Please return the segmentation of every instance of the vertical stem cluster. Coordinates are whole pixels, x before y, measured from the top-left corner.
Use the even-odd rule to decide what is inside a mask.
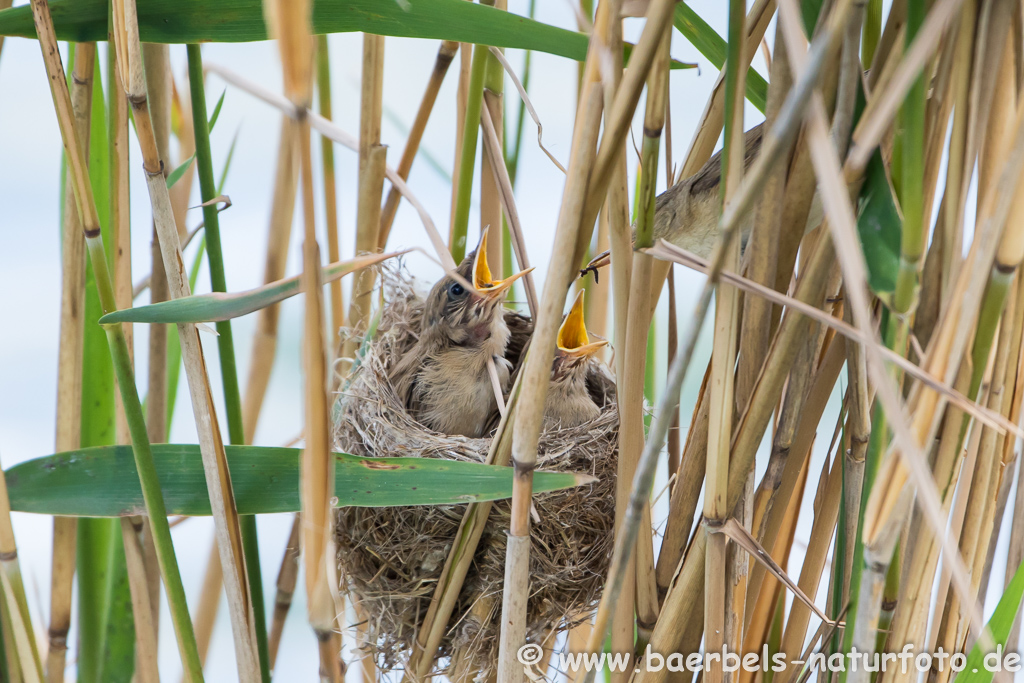
[[[189,44],[187,49],[190,89],[196,152],[196,162],[203,205],[204,228],[212,291],[225,293],[227,289],[219,224],[219,213],[215,202],[211,201],[218,195],[214,177],[208,124],[201,50],[199,45]],[[255,516],[240,516],[239,522],[248,576],[248,586],[252,600],[253,622],[260,665],[260,676],[264,683],[269,683],[270,676],[267,652],[266,623]],[[246,443],[243,422],[243,413],[234,348],[232,327],[230,321],[216,322],[218,351],[230,443],[240,445]]]
[[[175,558],[166,514],[139,399],[135,387],[128,346],[121,325],[111,325],[105,329],[113,360],[115,372],[132,438],[133,451],[157,551],[157,555],[169,602],[184,666],[193,682],[202,681],[202,673],[177,564]],[[115,310],[114,290],[107,265],[98,218],[85,158],[75,124],[71,100],[65,80],[48,5],[45,0],[35,0],[32,4],[32,13],[46,68],[62,137],[77,210],[79,215],[104,314]],[[115,22],[122,31],[126,15],[115,12]],[[123,65],[119,49],[119,66]],[[120,69],[123,80],[126,70]]]

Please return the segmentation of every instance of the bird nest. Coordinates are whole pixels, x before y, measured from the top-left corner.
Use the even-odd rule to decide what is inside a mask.
[[[535,497],[531,538],[528,640],[540,643],[590,617],[598,602],[612,551],[618,423],[614,383],[604,366],[596,363],[588,379],[588,387],[601,412],[596,419],[579,427],[546,430],[540,437],[537,465],[545,470],[587,473],[597,477],[596,483]],[[343,589],[354,595],[365,620],[360,639],[362,650],[374,658],[381,673],[404,667],[466,509],[466,504],[423,507],[340,508],[336,538]],[[335,407],[335,441],[340,451],[372,457],[409,456],[478,462],[485,461],[491,439],[447,435],[428,430],[411,417],[389,383],[388,372],[418,339],[424,302],[404,273],[385,270],[382,276],[386,303],[374,337],[363,345],[362,359]],[[497,661],[500,606],[510,514],[510,501],[495,502],[439,649],[441,671],[462,671],[477,679],[493,671]],[[529,334],[529,325],[509,324],[514,333],[508,349],[517,357]]]

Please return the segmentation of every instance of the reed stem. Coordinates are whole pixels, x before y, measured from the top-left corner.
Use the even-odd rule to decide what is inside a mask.
[[[225,293],[227,289],[219,225],[219,214],[216,204],[211,202],[218,194],[214,175],[210,142],[201,48],[196,44],[189,44],[187,50],[191,103],[196,152],[196,163],[203,206],[204,229],[212,291]],[[251,597],[257,651],[260,662],[260,672],[263,683],[270,681],[265,612],[255,516],[239,516],[239,522]],[[230,444],[241,445],[245,443],[242,406],[234,348],[232,327],[230,321],[216,322],[218,351]]]
[[[490,58],[487,46],[475,45],[473,52],[461,145],[460,159],[458,169],[451,238],[449,248],[455,262],[460,264],[465,256],[471,199],[481,111],[483,104],[483,87],[487,64]]]
[[[335,164],[332,141],[325,136],[321,136],[321,152],[323,172],[325,215],[328,251],[328,262],[333,263],[340,261],[339,232]],[[329,53],[329,41],[327,35],[318,35],[317,40],[316,58],[317,62],[316,73],[319,114],[329,121],[333,118],[332,107],[330,62]],[[344,324],[344,301],[340,281],[336,280],[329,285],[330,295],[330,324],[329,345],[332,355],[340,352],[341,328]]]
[[[176,561],[165,509],[150,446],[141,404],[136,391],[128,346],[120,324],[105,327],[126,417],[132,437],[133,450],[144,498],[151,523],[158,558],[178,639],[183,664],[193,683],[203,681],[202,672],[181,580]],[[74,123],[71,102],[64,77],[51,16],[46,0],[34,0],[32,4],[33,16],[47,72],[63,140],[76,201],[103,311],[107,314],[115,309],[114,292],[106,261],[94,198],[85,160]]]

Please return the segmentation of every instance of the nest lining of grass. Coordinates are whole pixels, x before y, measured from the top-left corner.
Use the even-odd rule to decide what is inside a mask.
[[[547,430],[540,435],[538,468],[587,473],[599,478],[595,484],[533,498],[535,510],[530,561],[531,591],[528,606],[528,640],[536,643],[589,617],[599,600],[613,544],[618,417],[614,382],[604,366],[596,363],[587,384],[601,412],[595,420],[578,427]],[[381,673],[403,668],[467,507],[463,505],[421,507],[345,508],[339,509],[336,540],[343,589],[355,594],[367,621],[360,647],[372,654]],[[424,428],[409,415],[388,381],[388,371],[417,340],[424,304],[407,273],[389,269],[381,271],[386,303],[374,339],[364,345],[363,355],[348,387],[339,394],[335,410],[335,442],[340,451],[375,457],[410,456],[481,462],[486,459],[491,439],[444,435]],[[449,666],[468,667],[479,676],[490,672],[497,663],[500,606],[510,514],[510,501],[498,501],[494,505],[441,646],[442,672]],[[510,319],[509,360],[517,359],[529,333],[529,326]]]

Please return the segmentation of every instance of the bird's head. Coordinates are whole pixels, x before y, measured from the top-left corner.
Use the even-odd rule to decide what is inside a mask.
[[[458,277],[447,275],[435,284],[427,299],[425,317],[426,327],[443,334],[456,344],[481,343],[490,337],[493,323],[499,316],[504,295],[515,281],[530,272],[531,268],[504,279],[494,280],[487,262],[487,231],[485,227],[477,248],[464,259],[455,272]]]
[[[583,368],[589,358],[607,344],[606,340],[591,341],[586,328],[584,318],[584,302],[585,290],[581,289],[576,298],[570,311],[566,316],[558,332],[555,357],[553,363],[553,378],[557,380],[569,374],[575,369]]]

